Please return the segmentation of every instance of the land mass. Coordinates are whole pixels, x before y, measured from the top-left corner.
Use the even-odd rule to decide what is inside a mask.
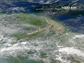
[[[57,21],[51,20],[47,20],[47,18],[43,17],[40,18],[44,18],[46,22],[48,25],[49,27],[50,25],[49,29],[51,27],[53,27],[49,30],[51,31],[55,31],[53,32],[57,31],[61,34],[65,32],[65,29],[63,25],[56,22]],[[43,31],[45,31],[47,29],[48,29],[48,27],[44,27],[46,28],[42,28],[30,33],[27,34],[30,35]]]
[[[51,31],[52,32],[55,32],[53,33],[58,32],[60,33],[58,34],[63,34],[66,30],[64,26],[62,24],[55,21],[51,19],[44,16],[39,16],[32,14],[27,14],[22,13],[18,14],[11,14],[5,15],[7,14],[1,14],[5,16],[4,18],[6,18],[3,20],[7,20],[7,21],[12,23],[13,29],[15,27],[19,29],[19,31],[17,31],[11,34],[12,37],[17,37],[15,38],[20,39],[32,37],[42,36],[40,35],[44,36],[43,35],[48,33],[49,35]]]

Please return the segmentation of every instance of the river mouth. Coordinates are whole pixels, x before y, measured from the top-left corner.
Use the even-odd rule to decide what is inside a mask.
[[[18,39],[16,38],[18,37],[11,36],[11,34],[18,33],[26,33],[31,32],[37,29],[39,29],[39,26],[32,25],[30,24],[26,24],[19,21],[19,19],[15,19],[16,16],[19,16],[15,14],[11,15],[0,15],[0,27],[1,25],[0,30],[1,28],[0,33],[0,62],[3,63],[75,63],[73,62],[79,63],[83,63],[84,57],[84,48],[83,50],[84,46],[83,47],[84,39],[84,35],[82,34],[71,32],[69,31],[64,33],[60,35],[59,36],[58,32],[51,32],[45,31],[38,34],[41,34],[37,37],[35,37],[29,38],[29,37]],[[12,18],[9,17],[12,16]],[[25,16],[24,14],[23,16]],[[44,26],[46,26],[45,24]],[[27,28],[29,29],[26,29]]]

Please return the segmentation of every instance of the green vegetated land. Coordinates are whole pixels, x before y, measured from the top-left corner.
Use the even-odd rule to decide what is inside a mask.
[[[57,31],[52,31],[51,28],[53,29],[57,29],[55,27],[58,26],[56,27],[61,27],[63,28],[62,29],[63,31],[65,27],[63,26],[62,25],[61,23],[61,26],[60,25],[60,23],[56,23],[56,26],[55,26],[55,23],[51,20],[50,19],[51,23],[50,21],[51,24],[48,24],[46,21],[46,20],[49,21],[49,19],[46,18],[46,17],[34,15],[35,14],[26,14],[22,13],[20,14],[7,14],[5,18],[4,19],[11,22],[12,20],[12,24],[15,23],[16,23],[14,26],[16,25],[17,29],[19,27],[23,30],[18,30],[20,31],[12,34],[11,35],[11,36],[17,38],[17,39],[30,38],[35,37],[44,36],[45,35],[50,36],[56,32]],[[33,33],[31,32],[38,31],[40,29],[44,29],[42,28],[46,28],[46,30],[41,31],[34,34],[28,35],[28,33]],[[24,25],[28,25],[30,27],[25,27]],[[51,25],[52,25],[54,26],[52,27]],[[17,27],[17,25],[18,25],[18,26]],[[25,31],[25,32],[24,33],[24,31]],[[58,32],[59,32],[59,31],[58,30]]]
[[[30,33],[35,31],[41,28],[43,28],[47,27],[47,24],[44,18],[41,18],[41,16],[37,16],[32,14],[15,14],[12,16],[10,16],[14,18],[19,22],[20,22],[24,24],[32,25],[38,28],[36,29],[32,28],[33,27],[25,28],[23,29],[26,30],[26,33],[17,33],[19,32],[12,34],[12,36],[18,38],[16,39],[29,38],[40,35],[42,34],[40,33],[39,32],[28,36],[27,33],[27,31],[30,31],[30,28],[32,31],[28,33]],[[11,17],[11,19],[12,19],[12,18]]]
[[[46,24],[45,19],[43,19],[39,16],[38,16],[31,14],[23,14],[20,16],[21,15],[17,15],[16,19],[18,19],[24,23],[33,25],[42,27],[46,26]]]

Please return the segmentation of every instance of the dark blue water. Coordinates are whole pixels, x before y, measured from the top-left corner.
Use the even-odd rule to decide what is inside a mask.
[[[71,17],[64,16],[60,16],[52,15],[51,16],[52,19],[57,19],[61,21],[63,23],[71,30],[75,32],[84,33],[84,16]]]
[[[24,12],[25,13],[29,13],[33,11],[31,10],[37,6],[42,5],[38,3],[32,3],[25,1],[14,1],[10,3],[10,4],[6,2],[4,2],[0,3],[0,12],[3,13],[23,13]]]

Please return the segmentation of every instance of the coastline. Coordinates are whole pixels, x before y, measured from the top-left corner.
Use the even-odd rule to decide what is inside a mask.
[[[44,19],[45,19],[46,23],[47,23],[48,27],[45,27],[32,32],[31,32],[26,35],[30,35],[35,34],[39,32],[47,30],[48,28],[52,28],[50,29],[49,30],[49,31],[53,31],[56,32],[57,31],[61,34],[62,34],[66,31],[64,26],[62,24],[58,23],[55,21],[42,16],[40,17]]]
[[[41,17],[45,19],[47,24],[52,26],[54,27],[50,30],[55,31],[56,31],[60,32],[60,30],[62,34],[63,33],[67,31],[68,30],[66,26],[58,20],[54,20],[49,17],[48,17],[43,16]]]
[[[26,33],[27,35],[32,35],[32,34],[35,34],[42,31],[43,32],[43,31],[54,32],[55,33],[55,32],[58,32],[59,34],[63,34],[63,33],[67,32],[67,29],[66,26],[64,26],[65,25],[60,22],[59,20],[54,20],[50,18],[51,17],[43,16],[43,15],[40,15],[39,16],[34,14],[25,14],[25,13],[20,13],[18,14],[18,13],[17,14],[3,14],[3,15],[10,15],[11,16],[11,15],[16,15],[20,17],[21,16],[21,18],[18,18],[16,17],[16,19],[20,19],[20,22],[22,20],[23,23],[25,23],[25,24],[29,24],[28,19],[29,19],[29,15],[31,16],[32,15],[32,16],[36,16],[37,18],[36,19],[40,19],[40,20],[43,20],[44,23],[41,24],[41,25],[37,26],[38,28],[36,30],[32,30],[31,32]],[[27,16],[28,15],[28,18],[26,17],[26,19],[27,21],[26,22],[24,18],[25,18],[25,16]],[[46,26],[44,26],[43,27],[41,25],[45,25],[46,24]],[[31,25],[36,24],[34,23]],[[22,18],[22,15],[24,18]],[[31,18],[34,19],[34,18]],[[41,18],[43,18],[41,19]],[[39,31],[39,30],[41,30]],[[25,22],[24,21],[25,21]],[[32,21],[31,21],[32,22]],[[40,26],[40,27],[39,26]],[[16,34],[16,33],[15,33]]]

